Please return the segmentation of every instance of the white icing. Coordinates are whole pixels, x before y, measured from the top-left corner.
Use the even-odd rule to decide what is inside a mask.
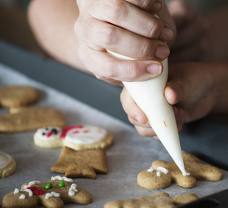
[[[14,195],[18,194],[19,193],[19,189],[17,188],[15,188],[14,191]]]
[[[66,176],[52,176],[51,179],[51,181],[58,180],[63,180],[67,182],[73,182],[73,179],[65,177]]]
[[[24,198],[25,200],[25,195],[24,194],[20,194],[19,199],[23,200]]]
[[[11,156],[5,153],[1,152],[0,153],[0,169],[4,169],[6,167],[10,164],[12,160]]]
[[[33,196],[33,192],[29,189],[24,189],[23,191],[28,193],[28,196],[31,197]]]
[[[68,194],[71,198],[73,196],[78,192],[77,188],[77,184],[73,183],[73,185],[72,183],[68,191]]]
[[[37,130],[34,135],[34,141],[37,146],[45,147],[50,148],[61,147],[62,145],[62,139],[61,141],[60,137],[62,130],[60,128],[50,127],[48,128],[42,128]],[[57,134],[53,133],[52,131],[53,129],[57,130]],[[49,137],[48,134],[51,134]]]
[[[34,186],[32,185],[38,184],[41,182],[37,180],[33,180],[35,181],[31,181],[26,185],[30,186]]]
[[[76,128],[69,130],[69,131],[66,135],[64,142],[65,143],[70,144],[68,143],[77,144],[91,144],[96,143],[102,140],[106,137],[107,133],[108,132],[104,129],[97,127],[85,125],[81,128]]]
[[[46,193],[45,195],[45,199],[48,199],[52,197],[56,197],[56,198],[60,197],[60,194],[56,192],[49,192],[51,193]]]
[[[185,172],[181,175],[185,176],[189,176],[192,175],[188,172]]]
[[[166,175],[167,175],[169,171],[165,168],[163,167],[159,167],[155,168],[149,167],[151,168],[147,169],[147,172],[153,173],[152,172],[156,171],[156,175],[157,177],[161,177],[161,175],[162,173]]]

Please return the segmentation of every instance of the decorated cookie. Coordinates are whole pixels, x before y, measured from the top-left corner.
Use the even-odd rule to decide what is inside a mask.
[[[186,176],[183,175],[175,164],[176,163],[158,160],[154,161],[151,166],[148,170],[144,170],[139,173],[137,177],[137,181],[138,185],[147,189],[155,189],[164,188],[170,186],[174,182],[181,187],[186,188],[191,188],[197,185],[197,180],[218,181],[222,179],[223,175],[222,171],[216,167],[206,163],[200,160],[196,157],[192,155],[187,153],[183,153],[183,157],[186,169],[187,169],[188,173]]]
[[[72,126],[67,126],[61,129],[60,128],[52,127],[39,129],[35,132],[34,137],[34,141],[36,145],[41,147],[48,148],[54,148],[64,146],[68,147],[75,150],[90,149],[105,148],[111,145],[113,139],[111,134],[106,131],[106,130],[99,127],[97,127],[86,125],[76,125]]]
[[[36,89],[32,87],[26,86],[6,86],[4,87],[0,87],[0,105],[7,108],[11,108],[18,107],[27,106],[39,100],[40,96],[40,92]]]
[[[31,208],[36,207],[40,204],[44,207],[51,208],[63,208],[65,203],[73,203],[85,205],[92,202],[92,197],[90,193],[83,189],[78,186],[72,179],[65,177],[58,176],[54,176],[48,182],[32,181],[23,185],[20,189],[15,187],[14,191],[5,195],[2,202],[3,207],[8,208],[16,208],[27,207]]]
[[[64,173],[66,177],[67,176],[72,177],[81,177],[92,178],[96,178],[96,173],[99,173],[104,174],[108,172],[106,154],[105,150],[101,149],[94,149],[75,151],[69,148],[65,147],[64,147],[56,164],[52,166],[51,171],[58,173]]]
[[[28,131],[40,128],[51,126],[63,126],[65,123],[63,114],[57,110],[52,108],[46,107],[28,107],[30,108],[26,108],[18,109],[18,111],[12,114],[8,114],[6,115],[0,116],[0,132],[5,132],[10,133]]]
[[[124,200],[120,200],[109,202],[104,205],[104,208],[173,208],[179,205],[180,205],[192,202],[198,199],[198,197],[196,195],[192,194],[183,194],[176,197],[177,200],[174,199],[166,193],[162,192],[157,194],[149,196],[145,196],[138,198]]]
[[[6,177],[13,174],[15,172],[16,168],[16,163],[14,159],[9,155],[3,152],[0,152],[0,178],[2,177]]]

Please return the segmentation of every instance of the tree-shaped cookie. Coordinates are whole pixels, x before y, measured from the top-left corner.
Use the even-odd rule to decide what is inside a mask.
[[[119,200],[106,203],[104,207],[105,208],[173,208],[177,206],[178,205],[186,204],[194,201],[198,199],[198,197],[194,194],[190,193],[186,193],[175,197],[174,198],[170,197],[167,193],[165,193],[162,192],[155,195],[141,197],[139,198],[123,200]]]
[[[186,169],[189,174],[184,177],[178,168],[175,164],[176,163],[159,160],[154,161],[151,166],[148,170],[144,170],[139,173],[137,177],[137,181],[138,185],[147,189],[157,189],[164,188],[169,186],[175,182],[179,186],[185,188],[191,188],[197,185],[197,180],[218,181],[222,179],[223,175],[222,171],[216,167],[206,163],[202,161],[193,155],[187,153],[183,153],[183,157]]]
[[[64,147],[61,152],[60,156],[56,164],[52,166],[51,171],[59,173],[64,173],[66,177],[67,176],[72,177],[81,177],[96,178],[96,173],[100,173],[105,174],[108,170],[107,165],[106,154],[105,150],[101,149],[92,149],[76,151],[66,147]]]
[[[77,186],[72,179],[64,177],[58,176],[54,176],[49,181],[42,183],[39,181],[32,181],[28,183],[23,185],[20,189],[15,188],[14,191],[5,195],[2,203],[3,207],[8,208],[36,207],[40,205],[47,208],[63,208],[65,203],[73,203],[85,205],[92,202],[92,198],[90,193]]]

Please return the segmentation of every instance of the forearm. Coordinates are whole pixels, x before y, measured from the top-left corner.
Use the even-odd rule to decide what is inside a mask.
[[[52,56],[58,60],[62,62],[77,68],[83,69],[83,67],[79,60],[78,56],[77,47],[77,41],[76,36],[74,32],[74,24],[78,15],[78,10],[76,5],[75,0],[33,0],[31,3],[28,11],[29,21],[33,31],[38,41],[43,48]]]

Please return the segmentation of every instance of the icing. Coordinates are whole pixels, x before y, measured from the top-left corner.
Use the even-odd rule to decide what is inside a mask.
[[[66,135],[65,140],[67,142],[73,143],[76,144],[92,144],[100,141],[105,138],[106,134],[107,136],[107,131],[104,129],[98,127],[90,126],[84,126],[80,128],[71,128]]]
[[[63,146],[62,145],[62,141],[60,140],[61,132],[62,130],[60,128],[50,127],[48,128],[42,128],[37,130],[34,135],[34,140],[37,145],[41,144],[39,143],[41,142],[43,146],[47,146],[51,145],[55,147]]]
[[[68,182],[72,182],[74,181],[70,178],[68,178],[64,176],[52,176],[51,179],[51,181],[58,180],[62,180]]]
[[[33,192],[29,189],[24,189],[23,191],[28,193],[28,196],[31,197],[33,196]]]
[[[186,172],[182,174],[184,175],[182,176],[188,176],[192,175],[188,172]]]
[[[56,192],[49,192],[51,193],[46,193],[45,195],[45,199],[48,199],[52,197],[56,197],[56,198],[60,197],[60,194]]]
[[[45,191],[39,187],[37,187],[33,186],[35,187],[31,187],[27,188],[30,189],[33,193],[34,195],[39,196],[46,194],[45,193]]]
[[[36,180],[32,181],[31,181],[26,185],[31,186],[41,183],[39,182],[41,181]]]
[[[19,199],[23,200],[24,198],[25,200],[25,195],[24,194],[20,194]]]
[[[14,191],[14,195],[18,194],[19,193],[19,189],[17,188],[15,188]]]
[[[165,168],[163,167],[157,167],[156,169],[151,167],[148,169],[147,168],[147,172],[153,173],[152,172],[156,171],[156,176],[161,177],[161,175],[162,173],[166,175],[167,175],[169,171]]]
[[[72,197],[73,196],[78,192],[77,187],[78,186],[74,183],[72,184],[71,185],[68,191],[68,195]]]
[[[4,169],[5,167],[11,163],[12,159],[9,155],[2,152],[0,152],[0,169]]]

